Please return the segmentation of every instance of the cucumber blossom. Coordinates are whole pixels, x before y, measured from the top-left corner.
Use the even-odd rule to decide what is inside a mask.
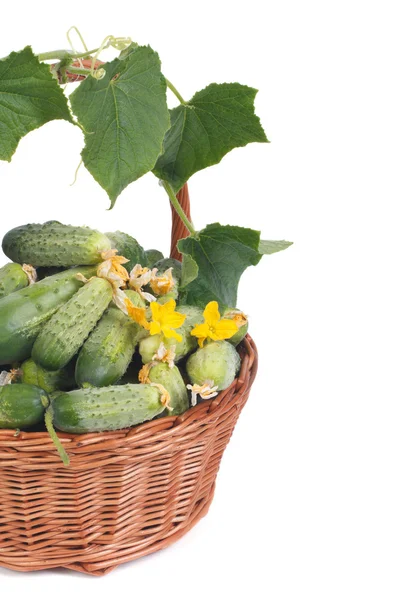
[[[18,429],[33,426],[43,421],[44,414],[45,410],[49,404],[49,399],[45,391],[36,386],[22,383],[11,384],[0,387],[0,429]]]
[[[202,385],[207,381],[212,381],[219,391],[226,389],[233,382],[240,367],[240,357],[233,345],[226,341],[221,341],[211,342],[198,349],[195,353],[190,356],[186,364],[186,370],[192,384]]]
[[[161,384],[168,392],[170,396],[170,400],[169,405],[171,409],[168,414],[173,415],[179,415],[189,409],[189,399],[187,389],[179,369],[175,366],[170,368],[168,364],[159,362],[150,368],[148,375],[148,380],[152,383]]]
[[[66,391],[75,387],[75,383],[74,372],[70,365],[62,369],[55,371],[48,371],[36,363],[30,358],[22,363],[20,370],[22,372],[21,379],[22,383],[36,385],[48,393],[52,393],[58,390]]]
[[[157,268],[157,275],[161,275],[170,268],[172,268],[172,274],[173,278],[178,286],[181,279],[182,273],[182,263],[176,259],[170,258],[163,258],[155,263],[152,268]]]
[[[197,338],[191,335],[190,333],[195,324],[201,323],[204,319],[202,310],[198,307],[182,305],[177,307],[176,311],[186,315],[185,321],[181,327],[176,330],[182,337],[182,341],[178,341],[174,338],[165,338],[160,334],[149,336],[140,341],[139,350],[144,364],[149,363],[159,348],[161,342],[164,342],[165,347],[169,349],[174,345],[176,354],[175,363],[197,348]]]
[[[46,324],[35,341],[32,352],[32,358],[44,368],[53,371],[63,368],[77,352],[107,308],[112,299],[113,291],[111,284],[103,278],[93,277],[65,304],[51,318]]]
[[[154,249],[150,249],[145,251],[145,254],[146,260],[144,264],[142,264],[142,266],[146,266],[149,268],[153,268],[156,262],[160,261],[164,258],[163,253],[158,250]]]
[[[115,306],[111,306],[99,321],[80,351],[77,362],[75,375],[78,385],[90,384],[99,387],[108,386],[117,383],[127,370],[139,339],[145,330],[137,323]],[[145,302],[137,292],[128,290],[126,294],[135,306],[145,307]]]
[[[29,281],[28,276],[21,265],[17,263],[8,263],[0,269],[0,299],[12,293],[13,292],[26,287],[29,285]]]
[[[28,287],[17,291],[5,297],[0,300],[0,365],[9,364],[27,359],[31,354],[32,348],[35,340],[45,324],[57,310],[75,294],[83,284],[75,276],[80,273],[87,277],[91,277],[97,270],[91,266],[86,268],[72,269],[47,278]]]
[[[224,312],[222,316],[223,319],[231,319],[235,321],[239,328],[237,332],[230,338],[227,341],[236,346],[243,340],[246,335],[248,331],[248,320],[246,316],[241,311],[237,309],[227,308]]]
[[[147,259],[144,249],[134,238],[127,234],[119,231],[105,234],[111,242],[112,247],[118,250],[118,255],[122,256],[129,260],[129,262],[123,265],[129,273],[137,263],[145,267]]]
[[[57,429],[70,433],[81,433],[107,431],[122,429],[148,421],[160,414],[164,411],[164,405],[161,400],[163,395],[159,389],[148,384],[125,384],[127,385],[80,389],[57,395],[52,401],[53,424]]]
[[[43,224],[30,224],[11,229],[3,239],[3,250],[7,257],[14,262],[31,264],[37,267],[47,267],[85,265],[93,265],[102,262],[101,253],[111,249],[111,243],[107,236],[95,230],[85,227],[76,227],[59,223],[54,220]]]

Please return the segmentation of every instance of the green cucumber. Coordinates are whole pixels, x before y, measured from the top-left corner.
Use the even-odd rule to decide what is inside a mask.
[[[176,357],[174,362],[178,362],[185,356],[196,349],[197,345],[197,338],[191,335],[190,333],[194,326],[204,321],[202,308],[192,306],[183,305],[177,306],[176,311],[186,315],[186,319],[182,326],[176,330],[182,337],[182,341],[178,341],[174,338],[165,338],[160,334],[149,336],[140,341],[139,350],[144,364],[150,362],[157,351],[162,341],[167,349],[175,346]]]
[[[53,371],[63,368],[77,352],[104,313],[112,299],[113,289],[110,283],[103,278],[93,277],[65,304],[51,318],[46,324],[35,341],[32,352],[32,359],[44,368]]]
[[[179,369],[175,366],[170,368],[168,364],[160,362],[151,367],[148,374],[148,378],[151,383],[161,384],[170,394],[170,400],[169,405],[171,409],[167,414],[172,415],[179,415],[189,409],[189,399],[187,389]]]
[[[121,386],[114,386],[99,388],[86,388],[58,395],[52,401],[51,406],[54,426],[58,429],[70,433],[81,433],[109,431],[127,428],[151,420],[164,411],[164,406],[160,399],[162,395],[159,389],[148,384],[128,384]]]
[[[36,386],[22,383],[5,385],[0,388],[0,429],[18,429],[33,426],[43,421],[44,414],[45,410],[49,404],[49,399],[45,391]]]
[[[142,266],[146,266],[149,268],[153,268],[155,264],[155,263],[163,259],[164,257],[163,253],[161,251],[154,249],[150,249],[145,251],[145,254],[146,260],[144,264],[142,264]]]
[[[12,229],[4,236],[2,247],[6,256],[15,262],[32,264],[36,267],[55,266],[94,265],[102,261],[101,253],[111,249],[111,242],[104,234],[86,227],[78,227],[66,225],[53,221],[42,224],[29,224]]]
[[[24,383],[38,386],[48,393],[52,393],[58,390],[67,391],[75,387],[75,383],[74,372],[70,365],[62,369],[55,371],[48,371],[39,365],[31,358],[22,363],[20,370],[22,372],[21,381]]]
[[[137,343],[145,330],[137,323],[115,306],[111,306],[103,316],[82,347],[78,357],[75,374],[76,382],[81,386],[88,384],[99,387],[108,386],[117,383],[126,371],[132,359]],[[145,303],[137,292],[128,290],[126,294],[135,306],[144,307]]]
[[[25,288],[29,285],[29,280],[27,275],[20,264],[16,263],[8,263],[0,269],[0,298],[2,298],[17,290]]]
[[[104,234],[111,240],[112,247],[118,249],[118,255],[123,256],[130,261],[123,266],[130,272],[136,264],[146,265],[147,259],[144,249],[134,238],[127,234],[119,231]]]
[[[227,388],[233,382],[240,367],[240,357],[233,345],[226,341],[222,340],[209,343],[200,348],[193,354],[189,358],[186,364],[186,370],[192,384],[202,385],[207,381],[212,381],[213,385],[217,386],[219,391]]]
[[[65,270],[65,268],[63,267],[40,267],[36,269],[38,280],[39,282],[47,277],[57,274]]]
[[[17,291],[5,297],[0,300],[0,364],[2,365],[24,360],[30,356],[34,342],[44,325],[58,309],[74,295],[83,284],[75,276],[80,273],[87,277],[91,277],[97,270],[92,267],[72,269],[47,278],[28,287]]]

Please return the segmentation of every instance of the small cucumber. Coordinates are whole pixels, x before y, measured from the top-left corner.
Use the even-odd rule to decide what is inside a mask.
[[[105,234],[111,242],[112,247],[118,249],[118,255],[123,256],[130,261],[123,266],[130,272],[137,263],[145,267],[147,259],[144,249],[134,238],[127,234],[119,231]]]
[[[233,345],[226,341],[221,341],[211,342],[198,349],[195,353],[190,356],[186,364],[186,370],[192,384],[203,385],[207,380],[212,381],[214,385],[218,387],[218,390],[224,390],[233,382],[240,367],[240,357]]]
[[[179,415],[189,409],[189,399],[187,389],[179,369],[175,366],[171,368],[165,363],[159,363],[150,368],[148,376],[150,382],[160,384],[170,393],[170,400],[169,404],[172,410],[167,413],[170,415]]]
[[[164,411],[164,406],[161,400],[161,393],[159,389],[148,384],[127,384],[122,386],[114,386],[99,388],[86,388],[58,395],[52,401],[53,423],[57,429],[70,433],[81,433],[107,431],[123,429],[152,419]]]
[[[93,265],[102,261],[101,253],[111,249],[111,243],[107,236],[95,230],[85,227],[77,227],[69,225],[64,225],[54,220],[43,224],[30,224],[11,229],[3,239],[3,251],[13,262],[33,264],[35,267],[56,266]]]
[[[118,308],[112,305],[100,320],[81,349],[77,360],[75,376],[77,384],[81,386],[88,384],[98,387],[108,386],[117,383],[127,370],[140,337],[143,333],[144,329]],[[126,294],[135,306],[145,307],[145,303],[138,293],[128,290]]]
[[[28,287],[17,291],[5,297],[0,300],[0,365],[9,364],[27,359],[31,354],[34,342],[44,325],[59,308],[73,296],[83,284],[75,276],[80,273],[89,278],[96,273],[96,269],[92,267],[72,269],[47,278]]]
[[[74,372],[70,365],[62,369],[55,371],[49,371],[44,369],[31,358],[22,363],[20,369],[22,372],[21,379],[22,383],[35,385],[43,389],[48,393],[52,393],[58,390],[67,391],[76,387],[75,385]]]
[[[22,383],[5,385],[0,388],[0,429],[18,429],[33,426],[43,421],[44,414],[45,410],[49,404],[49,399],[45,391],[36,386]]]
[[[145,251],[146,260],[145,264],[142,264],[142,266],[146,266],[149,268],[153,268],[156,262],[157,262],[163,259],[164,257],[163,253],[161,251],[154,249],[150,249]]]
[[[57,274],[65,270],[65,268],[63,267],[40,267],[36,269],[38,280],[39,282],[47,277]]]
[[[139,350],[144,364],[151,362],[152,358],[155,354],[161,343],[163,341],[167,349],[175,346],[176,357],[174,362],[177,362],[185,356],[197,348],[197,339],[189,333],[195,325],[204,321],[202,308],[192,306],[182,305],[176,308],[176,311],[186,315],[186,319],[182,326],[176,330],[183,338],[180,342],[173,338],[167,338],[163,340],[163,336],[159,334],[146,337],[140,341]]]
[[[27,275],[20,264],[16,263],[8,263],[0,269],[0,299],[20,289],[27,287],[29,283],[29,280]]]
[[[39,365],[48,370],[53,371],[63,368],[77,352],[107,308],[112,299],[113,291],[111,284],[105,279],[93,277],[65,304],[51,318],[46,324],[35,341],[32,352],[32,357]]]

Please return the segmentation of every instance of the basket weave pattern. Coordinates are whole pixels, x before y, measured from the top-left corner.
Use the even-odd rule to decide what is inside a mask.
[[[61,567],[96,575],[103,575],[118,565],[166,547],[181,537],[207,512],[213,496],[216,477],[222,456],[247,398],[257,370],[257,349],[248,335],[239,348],[242,358],[241,373],[230,387],[213,400],[202,402],[179,417],[164,417],[128,430],[80,435],[58,434],[72,460],[69,468],[63,466],[47,433],[17,433],[12,430],[0,430],[0,566],[21,571],[31,571]],[[176,248],[176,240],[185,235],[179,222],[173,217],[172,246]],[[187,214],[189,197],[185,187],[178,197]]]

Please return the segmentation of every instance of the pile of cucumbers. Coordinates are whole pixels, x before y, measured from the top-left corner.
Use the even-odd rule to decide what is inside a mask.
[[[46,426],[70,433],[83,433],[113,430],[130,427],[161,416],[181,414],[189,408],[191,396],[187,386],[213,384],[213,389],[220,391],[231,384],[240,366],[240,359],[235,347],[246,334],[247,326],[242,326],[233,339],[210,342],[200,349],[197,338],[190,335],[193,327],[203,322],[203,307],[179,305],[180,263],[155,250],[145,251],[133,237],[122,232],[104,233],[85,227],[76,227],[51,221],[43,224],[29,224],[10,230],[3,239],[3,252],[11,262],[0,268],[0,364],[2,368],[0,394],[0,428],[38,430]],[[107,279],[98,276],[98,268],[104,259],[104,253],[113,249],[129,261],[124,266],[129,273],[136,265],[158,270],[159,275],[171,268],[175,287],[165,296],[156,299],[161,304],[174,297],[177,312],[187,315],[184,324],[177,331],[182,337],[181,341],[152,334],[113,303],[113,287]],[[133,289],[123,290],[135,307],[149,309],[145,297]],[[174,346],[174,363],[154,360],[162,342],[166,350]],[[144,364],[148,365],[146,383],[140,383],[138,375]],[[165,389],[170,397],[167,405],[163,396]]]

